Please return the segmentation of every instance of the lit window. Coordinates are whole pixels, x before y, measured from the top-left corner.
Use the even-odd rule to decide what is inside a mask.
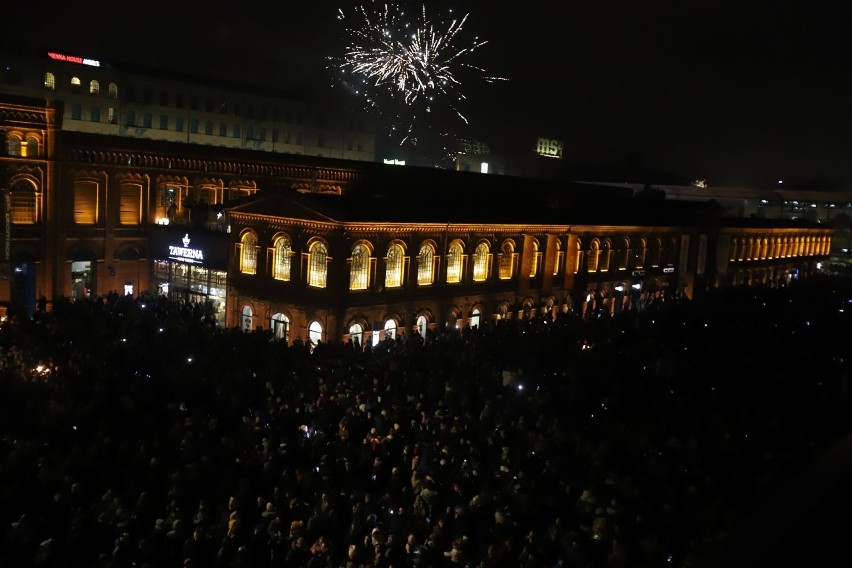
[[[600,250],[599,249],[600,246],[598,241],[594,240],[591,244],[588,252],[587,267],[587,272],[596,272],[598,268],[598,263]]]
[[[246,332],[251,331],[252,328],[253,312],[252,308],[249,306],[244,306],[242,310],[242,329]]]
[[[611,244],[609,240],[605,240],[602,244],[601,249],[599,255],[599,270],[603,272],[608,271],[610,267],[612,251]]]
[[[74,183],[74,207],[73,214],[75,223],[80,224],[91,225],[97,223],[98,195],[98,186],[96,182],[92,181],[78,181]]]
[[[489,247],[487,242],[480,242],[476,248],[474,253],[473,266],[473,281],[483,281],[487,279],[488,273],[488,267]]]
[[[71,82],[70,80],[71,88],[72,92],[77,93],[79,93],[81,89],[81,80],[77,77],[72,77]]]
[[[244,274],[256,274],[257,262],[257,236],[253,231],[248,231],[242,236],[240,245],[241,249],[240,254],[240,272]]]
[[[55,88],[55,77],[53,73],[47,72],[49,73],[45,73],[44,82],[44,87],[54,92]]]
[[[317,321],[313,321],[309,326],[308,335],[309,342],[314,346],[318,344],[322,341],[323,328],[321,324]]]
[[[564,261],[564,251],[561,250],[561,244],[559,240],[555,240],[554,242],[556,249],[555,261],[553,269],[553,275],[555,276],[559,275],[562,265]]]
[[[430,285],[433,283],[434,273],[434,249],[431,244],[425,243],[420,248],[418,259],[418,285]]]
[[[288,317],[281,313],[275,313],[271,319],[271,329],[275,339],[287,342],[289,339],[289,328],[290,322]]]
[[[33,224],[37,222],[37,206],[38,202],[37,195],[33,187],[27,183],[18,183],[11,188],[10,195],[10,221],[14,224]]]
[[[142,188],[140,184],[123,183],[120,188],[120,215],[119,222],[123,225],[139,225],[141,221],[141,214]]]
[[[99,82],[96,80],[91,80],[90,82],[89,89],[89,93],[93,95],[97,95],[100,93],[100,89]]]
[[[462,275],[463,253],[463,249],[462,245],[458,240],[450,244],[447,257],[447,283],[456,283],[461,282]]]
[[[289,238],[285,236],[281,236],[275,240],[273,252],[273,278],[277,280],[290,281],[292,251],[291,242]]]
[[[532,278],[537,277],[541,261],[542,254],[539,249],[539,245],[538,241],[534,240],[533,243],[533,249],[531,267],[529,276]]]
[[[398,243],[394,243],[388,248],[386,271],[386,287],[398,287],[402,286],[403,280],[404,250],[402,246]]]
[[[625,238],[622,242],[621,250],[619,252],[617,259],[617,264],[616,268],[620,271],[623,271],[627,269],[629,261],[631,254],[630,244],[629,240]]]
[[[513,278],[514,273],[515,260],[514,243],[511,241],[505,241],[502,246],[499,262],[499,278],[504,280]]]
[[[390,319],[386,321],[384,328],[385,334],[385,339],[396,339],[396,334],[398,326],[396,320]]]
[[[350,339],[354,345],[360,346],[362,341],[363,333],[363,327],[360,323],[355,323],[350,326],[349,331]]]
[[[370,251],[365,244],[361,243],[353,246],[350,262],[350,290],[363,290],[367,289],[369,282]]]
[[[110,83],[108,87],[108,96],[112,99],[117,99],[118,97],[118,89],[116,84],[114,83]]]
[[[309,250],[308,273],[308,285],[314,287],[325,288],[327,284],[327,264],[328,258],[326,246],[320,242],[316,242],[311,245]]]
[[[22,154],[27,157],[30,157],[34,158],[39,156],[39,141],[34,135],[28,135],[27,138],[26,143],[22,149]]]

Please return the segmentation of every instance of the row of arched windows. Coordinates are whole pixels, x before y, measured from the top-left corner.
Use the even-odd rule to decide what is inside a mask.
[[[39,136],[33,133],[24,134],[19,132],[9,132],[6,136],[5,144],[7,156],[35,158],[41,156],[41,145]]]
[[[56,79],[55,74],[51,72],[46,72],[44,78],[44,87],[52,91],[56,90]],[[78,93],[82,91],[82,82],[79,77],[75,76],[70,79],[70,84],[72,92]],[[96,80],[89,81],[88,90],[89,94],[96,95],[100,95],[100,83]],[[114,83],[109,83],[108,88],[108,96],[113,99],[118,99],[118,86]]]
[[[771,237],[733,237],[731,244],[729,260],[733,262],[739,261],[762,260],[802,256],[824,255],[829,254],[831,241],[829,236],[775,236]]]
[[[404,242],[400,240],[390,242],[382,257],[377,256],[374,245],[366,240],[359,240],[353,244],[347,259],[350,291],[369,290],[377,274],[377,266],[381,260],[384,266],[383,287],[398,288],[404,285],[413,259],[416,283],[419,287],[433,285],[439,273],[440,265],[437,244],[430,240],[423,241],[412,260]],[[647,239],[639,238],[636,248],[632,247],[629,239],[624,239],[621,248],[613,248],[611,240],[594,238],[589,241],[588,248],[584,250],[581,239],[577,241],[576,260],[573,268],[575,274],[583,267],[588,272],[636,269],[672,265],[676,249],[676,239],[653,239],[653,245],[649,248]],[[491,278],[496,256],[497,279],[510,280],[519,273],[519,256],[514,239],[505,239],[495,254],[489,241],[484,239],[477,242],[471,255],[465,253],[465,244],[460,238],[449,243],[445,258],[445,282],[450,284],[463,282],[469,268],[471,281],[484,282]],[[290,236],[280,232],[273,237],[271,246],[267,250],[266,266],[274,280],[290,281],[292,264],[295,254]],[[308,285],[321,288],[326,286],[329,257],[327,243],[317,238],[309,242],[305,255],[307,271],[306,278]],[[242,233],[238,246],[239,272],[248,275],[257,275],[261,246],[256,233],[249,228]],[[537,277],[543,268],[543,255],[538,240],[533,240],[529,277]],[[560,240],[554,240],[556,252],[552,257],[551,273],[555,276],[562,272],[565,258]]]

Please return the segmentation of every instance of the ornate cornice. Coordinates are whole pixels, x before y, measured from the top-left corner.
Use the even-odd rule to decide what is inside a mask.
[[[282,164],[270,162],[249,162],[242,160],[221,160],[206,158],[191,157],[148,151],[137,151],[115,150],[105,148],[78,147],[65,150],[62,160],[67,163],[81,163],[111,167],[152,168],[162,170],[155,175],[166,175],[168,171],[175,170],[175,175],[189,177],[202,176],[240,176],[245,187],[257,187],[258,183],[255,178],[262,178],[298,191],[343,194],[346,186],[358,180],[361,174],[356,169],[317,167],[299,164]]]

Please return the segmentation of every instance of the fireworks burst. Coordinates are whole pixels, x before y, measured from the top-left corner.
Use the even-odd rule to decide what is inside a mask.
[[[363,98],[367,107],[388,119],[391,135],[401,138],[400,145],[406,142],[417,144],[416,126],[422,121],[424,114],[431,113],[430,122],[437,123],[435,114],[449,113],[468,123],[461,107],[466,98],[461,89],[462,74],[471,74],[488,83],[507,79],[488,75],[485,70],[467,61],[468,56],[488,42],[477,38],[471,43],[462,46],[462,31],[469,15],[447,22],[430,20],[423,4],[417,17],[410,20],[400,5],[375,1],[372,5],[378,9],[371,11],[361,5],[356,8],[357,27],[346,28],[348,44],[342,57],[330,57],[333,66],[339,70],[338,81],[344,86]],[[347,20],[346,14],[340,9],[339,20]]]

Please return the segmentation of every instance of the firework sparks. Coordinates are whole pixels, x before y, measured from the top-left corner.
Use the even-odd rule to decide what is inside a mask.
[[[415,126],[424,114],[447,111],[468,123],[461,107],[466,98],[461,89],[463,74],[471,74],[484,81],[491,82],[507,79],[490,75],[483,69],[465,60],[475,51],[488,42],[477,38],[471,43],[463,44],[463,30],[469,14],[458,19],[452,18],[447,22],[430,20],[424,3],[417,17],[409,19],[401,7],[394,3],[376,3],[372,5],[379,8],[372,11],[362,5],[356,8],[357,27],[346,28],[348,44],[342,57],[328,58],[340,72],[339,79],[341,83],[363,98],[367,107],[390,119],[390,131],[402,139],[401,144],[416,139]],[[339,20],[347,20],[346,14],[340,9]]]

